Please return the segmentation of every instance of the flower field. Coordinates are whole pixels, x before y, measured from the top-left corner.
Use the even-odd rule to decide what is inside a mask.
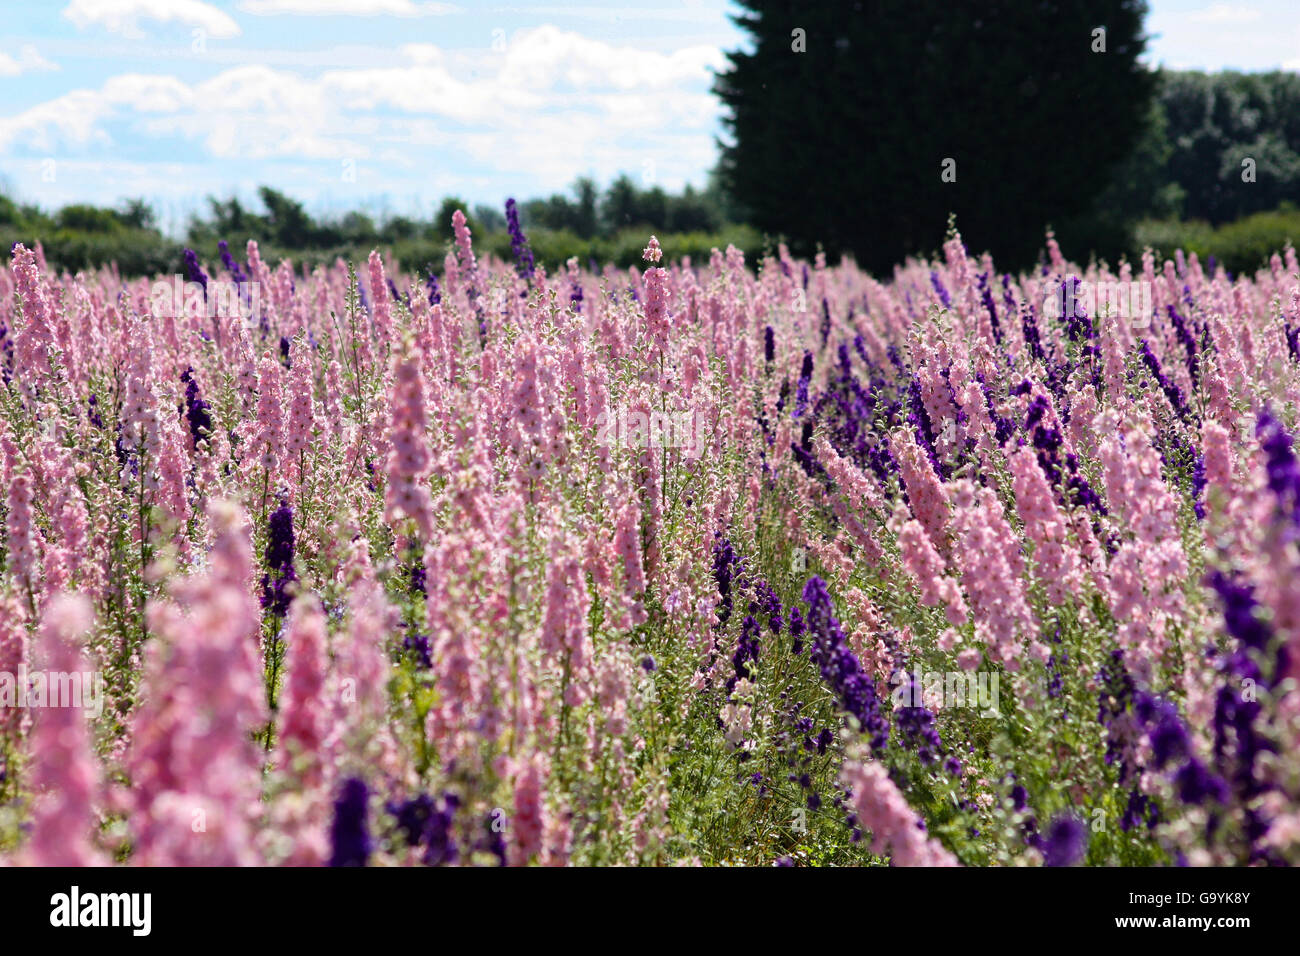
[[[775,250],[756,263],[730,248],[705,262],[675,260],[651,237],[642,268],[536,268],[512,207],[513,262],[477,257],[462,214],[454,217],[455,251],[432,271],[383,260],[302,271],[223,247],[220,262],[188,254],[185,276],[123,281],[113,270],[57,276],[36,249],[17,246],[0,277],[0,510],[0,862],[17,865],[1244,865],[1300,862],[1300,421],[1300,266],[1290,248],[1252,277],[1179,255],[1110,271],[1066,263],[1050,235],[1040,269],[1006,276],[952,233],[935,261],[909,260],[886,279]]]

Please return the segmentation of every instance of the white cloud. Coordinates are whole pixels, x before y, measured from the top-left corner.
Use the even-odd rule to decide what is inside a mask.
[[[1244,6],[1219,3],[1191,14],[1190,18],[1195,21],[1210,23],[1241,23],[1257,21],[1261,16],[1261,11]]]
[[[501,78],[506,82],[521,87],[551,86],[561,80],[575,87],[612,86],[622,89],[669,87],[692,80],[705,81],[709,79],[709,68],[723,65],[723,55],[716,47],[700,46],[685,48],[668,55],[629,47],[617,47],[548,25],[519,33],[508,44]]]
[[[0,52],[0,77],[9,77],[16,76],[29,72],[37,72],[54,71],[59,69],[58,65],[47,60],[38,53],[34,46],[27,44],[22,47],[17,58],[6,53]]]
[[[95,25],[131,39],[139,39],[145,36],[139,25],[140,21],[174,22],[182,26],[201,29],[209,36],[215,38],[228,38],[241,34],[240,26],[226,13],[214,6],[201,0],[72,0],[61,15],[79,28]]]
[[[110,141],[106,132],[99,128],[100,123],[111,116],[113,109],[101,93],[87,90],[76,90],[30,108],[14,116],[0,118],[0,150],[7,150],[17,142],[37,152],[51,152],[58,142],[82,147],[95,143],[106,143]]]
[[[193,106],[194,95],[188,86],[173,76],[134,74],[124,74],[110,78],[101,90],[106,103],[112,106],[124,106],[137,113],[175,113]]]
[[[278,71],[257,64],[228,70],[195,86],[192,95],[193,109],[176,116],[156,118],[148,124],[148,131],[155,135],[173,133],[202,141],[210,154],[219,158],[248,160],[287,157],[322,159],[354,157],[367,154],[365,143],[353,140],[360,130],[331,103],[322,84],[288,72]]]
[[[100,147],[113,141],[102,125],[112,119],[124,108],[135,114],[176,112],[192,104],[192,96],[185,84],[173,77],[132,74],[124,74],[109,79],[100,90],[75,90],[10,117],[0,117],[0,150],[8,150],[18,143],[34,151],[49,152],[60,146],[74,148]]]
[[[377,16],[416,17],[446,15],[461,12],[461,8],[453,4],[438,2],[417,2],[413,0],[242,0],[238,7],[241,11],[256,15],[345,16]]]
[[[620,47],[547,26],[515,34],[502,52],[443,50],[431,44],[407,44],[393,66],[328,69],[313,76],[261,64],[227,68],[200,82],[190,84],[174,76],[129,74],[112,77],[97,90],[79,90],[0,121],[0,151],[50,150],[53,144],[89,151],[120,137],[164,155],[184,155],[176,140],[196,142],[199,153],[222,160],[333,163],[355,158],[416,179],[435,154],[452,167],[505,177],[525,188],[562,189],[581,171],[605,178],[624,170],[640,174],[652,162],[657,181],[672,189],[710,164],[719,105],[709,92],[710,70],[722,57],[715,47],[701,46],[665,53]]]
[[[400,48],[400,52],[414,63],[424,65],[443,62],[444,58],[442,50],[434,44],[426,43],[403,44]]]

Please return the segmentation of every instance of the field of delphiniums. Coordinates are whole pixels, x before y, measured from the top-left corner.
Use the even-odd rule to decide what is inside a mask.
[[[1040,268],[1016,277],[967,250],[954,231],[935,261],[907,261],[886,282],[846,264],[794,261],[782,246],[755,263],[733,249],[678,262],[649,237],[643,268],[536,267],[517,223],[514,262],[478,257],[459,213],[453,253],[432,269],[381,258],[307,272],[225,244],[219,262],[188,254],[185,275],[125,281],[112,271],[55,275],[37,249],[16,246],[0,278],[0,510],[0,862],[16,865],[1027,865],[1278,864],[1300,862],[1300,422],[1300,266],[1289,248],[1255,275],[1233,275],[1194,256],[1085,269],[1065,261],[1049,235]]]

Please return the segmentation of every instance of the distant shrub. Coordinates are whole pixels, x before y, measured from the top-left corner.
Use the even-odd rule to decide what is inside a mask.
[[[1176,247],[1196,253],[1204,265],[1210,255],[1229,272],[1250,274],[1266,265],[1271,255],[1300,240],[1300,210],[1287,202],[1276,210],[1254,214],[1216,228],[1199,221],[1183,222],[1150,220],[1139,223],[1136,230],[1137,255],[1148,244],[1160,256],[1169,257]]]

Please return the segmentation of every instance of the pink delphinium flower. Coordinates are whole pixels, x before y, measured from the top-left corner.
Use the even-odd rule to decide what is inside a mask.
[[[0,674],[17,675],[27,662],[26,629],[23,624],[25,613],[15,595],[0,596]],[[0,744],[6,736],[11,740],[15,740],[22,726],[24,713],[21,709],[11,706],[0,706]]]
[[[1068,538],[1066,522],[1059,509],[1033,451],[1022,447],[1008,456],[1008,464],[1012,474],[1016,506],[1027,536],[1032,543],[1036,575],[1045,588],[1048,600],[1055,607],[1065,603],[1067,596],[1078,597],[1081,591],[1082,575],[1078,555]]]
[[[305,594],[296,598],[291,606],[284,639],[286,647],[286,673],[282,713],[279,724],[280,766],[306,790],[318,786],[324,778],[322,747],[328,731],[328,717],[324,695],[327,664],[327,642],[325,616],[315,595]]]
[[[889,855],[895,866],[958,866],[956,858],[937,841],[927,836],[923,821],[911,808],[882,765],[876,761],[850,758],[845,761],[842,779],[849,792],[859,828],[871,832],[873,852],[881,856]]]
[[[823,465],[854,513],[861,517],[871,510],[883,508],[884,500],[872,480],[850,461],[837,453],[824,436],[819,436],[814,443],[814,452],[818,461]]]
[[[645,314],[648,332],[660,352],[667,349],[669,340],[670,322],[668,311],[668,294],[669,276],[667,271],[657,266],[647,269],[644,279],[646,295]],[[657,239],[653,235],[643,253],[644,260],[657,264],[662,259],[662,252]]]
[[[237,507],[216,501],[208,508],[215,536],[209,571],[173,585],[176,601],[154,601],[148,607],[149,633],[141,704],[133,716],[130,756],[132,817],[137,859],[147,865],[249,865],[259,860],[253,841],[253,822],[259,813],[261,763],[251,735],[265,725],[266,715],[261,667],[255,650],[261,615],[246,582],[253,564],[245,517]]]
[[[26,471],[15,474],[7,490],[7,515],[6,526],[7,548],[7,563],[6,572],[22,584],[33,602],[40,593],[41,582],[39,552],[42,547],[43,537],[39,528],[32,521],[32,483],[30,475]]]
[[[191,463],[188,451],[188,443],[178,416],[162,415],[160,424],[158,456],[156,464],[158,475],[158,503],[178,529],[182,528],[191,513],[186,484],[191,472]],[[188,550],[188,539],[180,535],[182,551]]]
[[[438,666],[435,679],[439,702],[428,711],[427,730],[430,740],[445,761],[455,755],[465,743],[464,732],[471,721],[482,681],[480,657],[484,650],[476,639],[477,632],[462,584],[468,562],[476,555],[474,545],[465,535],[448,532],[437,544],[426,547],[427,616],[430,640]]]
[[[152,469],[156,466],[161,446],[161,427],[158,398],[153,388],[153,338],[149,327],[140,320],[134,320],[128,334],[131,345],[126,394],[122,411],[122,443],[124,448],[136,451],[142,459],[141,476],[150,490],[156,487],[156,481],[151,479]],[[129,466],[123,466],[123,481],[128,484],[131,480]]]
[[[102,676],[88,668],[78,643],[94,624],[90,602],[80,595],[56,595],[45,609],[35,663],[45,673],[71,675],[82,687],[83,697],[80,708],[68,700],[55,700],[53,685],[44,706],[36,707],[31,731],[32,785],[36,798],[32,815],[32,836],[25,849],[31,864],[40,866],[75,866],[102,865],[105,861],[91,839],[97,824],[94,806],[99,770],[92,748],[85,695],[94,693],[84,682],[99,681],[102,694]]]
[[[312,352],[304,334],[300,334],[293,341],[290,352],[289,393],[289,405],[285,444],[285,450],[290,459],[295,461],[308,450],[311,444],[316,422]]]
[[[949,389],[948,381],[933,364],[927,362],[919,367],[916,373],[920,386],[922,401],[940,440],[939,451],[946,451],[950,445],[955,444],[955,429],[957,418],[957,410],[953,402]],[[952,429],[946,428],[949,421],[954,425]]]
[[[20,243],[13,249],[12,260],[16,294],[21,297],[23,322],[14,332],[14,366],[17,380],[28,394],[34,394],[35,387],[52,374],[48,353],[56,346],[52,324],[53,318],[45,290],[43,276],[44,268],[37,263],[35,254]]]
[[[891,432],[891,452],[898,463],[914,515],[925,530],[936,550],[943,556],[949,552],[947,533],[949,505],[948,492],[909,428],[904,426]]]
[[[325,387],[323,395],[323,412],[328,433],[337,439],[343,436],[343,407],[341,401],[343,393],[342,367],[337,359],[331,359],[325,371]]]
[[[1007,545],[1018,547],[1018,541],[1006,520],[1003,507],[992,489],[975,487],[967,478],[954,484],[954,525],[958,538],[954,552],[961,567],[963,585],[969,600],[970,610],[977,623],[977,634],[988,635],[990,657],[1002,662],[1011,670],[1018,669],[1023,642],[1037,633],[1035,618],[1026,601],[1022,561]]]
[[[472,246],[472,234],[466,223],[466,218],[462,210],[458,209],[453,213],[452,223],[457,251],[459,256],[460,266],[463,271],[471,276],[477,271],[478,265]]]
[[[263,469],[270,477],[276,475],[285,455],[283,407],[282,366],[267,350],[258,364],[258,394],[254,429],[246,461],[248,465]]]
[[[645,620],[645,611],[641,604],[641,598],[646,586],[642,563],[642,551],[640,537],[640,510],[634,501],[628,501],[619,514],[613,544],[615,551],[622,560],[625,608],[634,627]]]
[[[389,295],[383,263],[378,251],[371,251],[368,260],[368,269],[372,320],[380,343],[391,342],[393,329],[392,314],[392,305]],[[466,228],[467,243],[469,230]],[[459,232],[457,238],[459,242]]]
[[[611,652],[603,657],[597,676],[596,695],[600,714],[604,717],[606,733],[613,737],[622,737],[628,730],[627,703],[632,684],[630,676],[631,667],[628,654]]]
[[[921,588],[921,602],[928,606],[940,606],[945,607],[949,624],[962,625],[967,618],[967,608],[960,589],[955,581],[945,575],[945,564],[921,526],[915,519],[904,521],[898,532],[898,541],[904,566]]]
[[[390,777],[398,776],[400,759],[397,744],[387,723],[387,684],[393,669],[387,650],[387,640],[395,625],[397,613],[387,600],[369,564],[364,537],[352,544],[345,578],[348,582],[348,622],[345,630],[334,643],[334,660],[329,679],[328,695],[333,704],[332,729],[323,749],[338,762],[338,773],[352,772],[361,767],[378,768]]]
[[[570,678],[565,690],[566,702],[571,706],[580,706],[589,695],[590,646],[588,636],[588,618],[590,599],[579,559],[557,540],[553,543],[547,577],[546,604],[540,643],[541,650],[555,661],[563,660],[563,668]]]
[[[548,772],[545,753],[537,753],[525,761],[515,781],[514,812],[511,829],[513,840],[510,850],[511,862],[515,865],[525,865],[541,854],[544,847],[544,836],[547,829],[547,815],[544,800],[544,787]]]
[[[392,523],[408,517],[414,520],[424,541],[431,541],[434,525],[433,504],[426,480],[432,466],[432,456],[428,445],[424,379],[421,353],[413,345],[405,355],[395,361],[393,391],[389,435],[391,444],[386,471],[388,481],[385,491],[385,517]]]

